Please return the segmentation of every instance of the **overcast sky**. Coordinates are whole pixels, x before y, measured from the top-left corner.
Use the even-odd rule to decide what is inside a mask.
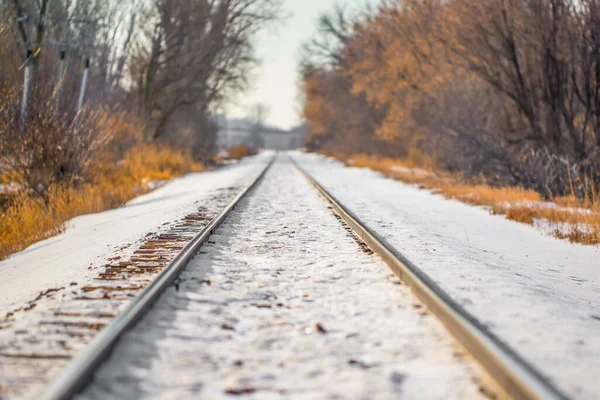
[[[319,16],[324,12],[332,9],[337,0],[284,0],[285,12],[291,16],[274,29],[262,32],[258,39],[257,46],[257,56],[263,61],[256,72],[256,76],[253,82],[253,88],[238,97],[235,104],[228,107],[228,116],[246,116],[252,104],[263,103],[267,105],[270,110],[267,122],[287,129],[295,125],[300,121],[299,116],[300,107],[299,103],[297,66],[299,50],[301,43],[310,37],[315,30]],[[365,0],[347,0],[340,3],[361,4]]]

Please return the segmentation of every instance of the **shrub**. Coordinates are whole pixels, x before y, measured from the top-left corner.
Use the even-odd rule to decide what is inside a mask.
[[[54,235],[62,231],[64,222],[78,215],[104,211],[121,205],[132,198],[151,189],[150,181],[170,179],[190,171],[201,171],[203,167],[192,160],[191,156],[169,147],[161,147],[141,143],[128,150],[120,162],[109,161],[99,162],[89,176],[90,181],[74,185],[69,182],[54,183],[49,186],[42,197],[32,192],[23,191],[15,195],[10,204],[0,215],[0,259],[20,250],[37,241]]]
[[[82,183],[89,175],[103,155],[103,148],[111,138],[110,130],[100,128],[100,113],[85,111],[73,117],[66,115],[56,115],[51,97],[40,94],[33,95],[24,124],[20,123],[20,104],[17,90],[7,90],[0,93],[0,141],[2,145],[0,156],[0,169],[6,174],[10,175],[23,186],[23,189],[33,192],[47,200],[47,192],[52,185],[62,182],[77,184]]]
[[[237,145],[239,146],[235,146],[228,150],[228,154],[230,159],[238,160],[250,155],[251,151],[249,147],[246,145]]]
[[[78,215],[97,212],[120,206],[130,199],[152,188],[151,182],[170,179],[190,171],[199,171],[203,169],[202,165],[194,161],[190,154],[166,145],[150,144],[144,141],[144,124],[124,113],[101,108],[93,112],[86,111],[77,116],[55,115],[51,97],[35,96],[49,101],[33,101],[24,128],[20,127],[17,91],[5,91],[0,96],[0,140],[2,146],[0,156],[0,184],[15,184],[20,190],[9,193],[4,192],[0,198],[0,259],[24,248],[30,244],[61,232],[64,222]]]

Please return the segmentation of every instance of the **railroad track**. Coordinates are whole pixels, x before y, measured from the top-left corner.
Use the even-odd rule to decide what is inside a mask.
[[[164,291],[174,283],[180,273],[208,239],[215,230],[219,227],[234,208],[257,184],[264,176],[274,161],[274,157],[249,186],[237,194],[233,200],[196,235],[142,292],[111,322],[106,326],[90,344],[73,359],[62,373],[46,387],[42,391],[36,398],[57,400],[70,399],[80,392],[89,382],[98,368],[110,354],[113,348],[123,334],[132,328],[147,312]]]
[[[392,246],[368,227],[355,215],[338,201],[300,166],[295,164],[299,170],[316,189],[331,205],[335,212],[371,250],[380,256],[402,282],[411,288],[416,295],[443,324],[464,349],[476,359],[496,382],[508,397],[516,399],[563,399],[567,398],[547,379],[482,325],[417,267]],[[100,367],[122,335],[133,327],[150,308],[166,288],[172,285],[181,271],[199,250],[218,226],[222,223],[240,200],[245,197],[264,175],[271,165],[272,161],[254,182],[240,194],[190,242],[150,286],[145,289],[128,308],[108,325],[89,346],[74,359],[61,376],[50,384],[40,396],[44,399],[68,399],[80,392],[91,380],[96,370]]]

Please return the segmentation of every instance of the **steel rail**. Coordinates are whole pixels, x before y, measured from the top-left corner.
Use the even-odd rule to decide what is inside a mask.
[[[424,272],[409,260],[383,238],[371,229],[330,193],[304,169],[296,161],[292,160],[296,167],[326,200],[331,204],[333,208],[367,246],[384,260],[399,279],[413,291],[416,295],[443,324],[450,333],[483,367],[510,398],[521,400],[544,399],[569,399],[553,383],[496,336],[464,308],[454,300]]]
[[[181,251],[166,268],[162,270],[155,280],[138,295],[127,308],[99,333],[97,337],[76,356],[56,379],[52,381],[35,397],[44,400],[60,400],[73,398],[76,394],[80,393],[91,380],[95,372],[110,355],[112,350],[122,335],[134,327],[166,289],[171,286],[188,263],[197,253],[200,248],[209,238],[212,233],[218,228],[233,209],[258,183],[264,176],[275,160],[274,156],[251,184],[244,189],[196,236]]]

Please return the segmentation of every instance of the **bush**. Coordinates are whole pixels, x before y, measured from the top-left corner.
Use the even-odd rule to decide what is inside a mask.
[[[245,145],[240,145],[230,148],[228,151],[229,158],[234,160],[238,160],[248,156],[252,154],[252,150],[249,146]]]
[[[0,156],[0,168],[4,173],[12,176],[21,184],[24,189],[32,192],[47,200],[47,193],[52,185],[63,182],[68,182],[75,185],[84,182],[102,157],[104,148],[111,138],[110,131],[100,127],[100,112],[83,112],[76,116],[60,115],[55,114],[52,98],[39,93],[32,96],[25,122],[21,127],[20,118],[20,104],[17,90],[2,91],[0,102],[0,141],[2,145]]]
[[[150,182],[158,180],[167,180],[190,171],[202,171],[202,165],[195,163],[190,156],[172,148],[140,143],[127,151],[123,159],[116,163],[109,159],[99,162],[89,176],[90,181],[74,185],[67,181],[51,184],[42,197],[33,192],[21,192],[15,195],[10,204],[0,215],[0,259],[20,250],[37,241],[54,235],[62,231],[64,222],[78,215],[99,212],[119,206],[134,197],[151,189]]]
[[[120,206],[130,199],[152,188],[151,182],[170,179],[190,171],[201,171],[203,166],[195,162],[190,154],[166,145],[150,144],[144,141],[144,125],[126,114],[103,109],[93,112],[86,111],[77,116],[55,115],[51,97],[33,96],[47,101],[32,101],[24,129],[20,128],[18,91],[3,91],[0,98],[0,142],[2,146],[0,156],[0,183],[16,186],[18,191],[0,193],[4,198],[0,198],[0,259],[24,248],[30,244],[61,232],[64,222],[78,215],[97,212]]]

